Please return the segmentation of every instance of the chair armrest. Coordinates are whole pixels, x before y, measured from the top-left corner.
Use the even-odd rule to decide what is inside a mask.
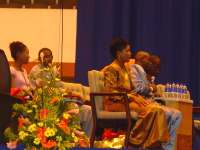
[[[90,95],[93,96],[127,96],[127,93],[125,92],[115,92],[117,93],[111,92],[91,92]]]
[[[123,96],[125,101],[124,103],[125,107],[126,116],[127,124],[128,124],[125,139],[125,144],[127,147],[129,136],[130,136],[131,126],[132,126],[131,119],[131,114],[129,105],[129,101],[128,96],[126,92],[118,92],[114,93],[113,91],[113,93],[109,92],[98,92],[100,93],[91,92],[90,94],[92,107],[93,121],[95,127],[96,129],[97,117],[95,102],[94,97],[97,96]]]
[[[128,116],[130,113],[129,102],[128,97],[126,92],[91,92],[90,94],[91,100],[91,104],[93,108],[93,111],[96,115],[96,106],[94,97],[99,96],[123,96],[125,101],[124,100],[125,110]]]
[[[125,101],[124,105],[125,105],[126,118],[128,122],[128,124],[131,124],[131,117],[129,105],[129,100],[126,92],[115,92],[117,93],[111,92],[91,92],[90,95],[91,99],[91,103],[93,110],[92,108],[93,114],[93,116],[95,120],[97,119],[96,108],[94,97],[99,96],[123,96]]]
[[[93,92],[91,93],[90,94],[92,107],[94,107],[94,110],[96,108],[95,103],[94,97],[99,96],[123,96],[125,101],[125,104],[124,102],[125,106],[125,110],[127,114],[128,115],[132,116],[130,115],[129,100],[126,92]],[[95,112],[96,114],[96,111]]]
[[[165,106],[166,104],[166,102],[162,99],[155,99],[156,102],[160,104]]]

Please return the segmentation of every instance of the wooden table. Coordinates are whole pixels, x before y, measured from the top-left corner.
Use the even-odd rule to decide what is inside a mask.
[[[176,150],[192,150],[192,109],[193,101],[191,100],[173,99],[174,98],[161,98],[166,102],[166,106],[178,109],[179,110],[182,112],[182,117],[183,115],[182,121],[179,128],[178,127],[177,133]]]

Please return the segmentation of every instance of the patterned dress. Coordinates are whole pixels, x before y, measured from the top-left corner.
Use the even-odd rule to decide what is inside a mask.
[[[138,114],[138,119],[135,126],[134,127],[131,132],[130,139],[130,141],[132,144],[140,146],[144,148],[153,147],[160,145],[162,143],[167,143],[169,140],[169,133],[167,121],[165,114],[165,111],[158,105],[160,104],[150,102],[145,99],[141,96],[138,95],[133,92],[133,87],[131,84],[128,71],[124,68],[122,68],[114,61],[109,65],[104,68],[103,68],[102,72],[104,73],[104,82],[105,90],[109,92],[127,92],[130,101],[129,105],[131,110],[137,112]],[[116,97],[105,97],[104,102],[104,109],[108,111],[123,111],[125,110],[123,102],[124,102],[122,97],[118,97],[114,96]]]

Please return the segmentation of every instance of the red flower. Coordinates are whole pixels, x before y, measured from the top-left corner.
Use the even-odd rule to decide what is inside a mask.
[[[49,140],[45,142],[43,142],[41,143],[44,148],[48,148],[49,149],[55,147],[56,147],[56,142],[53,140]]]
[[[18,120],[18,128],[22,128],[25,122],[24,123],[24,118],[23,117],[19,117]]]
[[[85,140],[81,138],[80,137],[79,142],[80,147],[86,147],[84,148],[89,147],[89,143]]]
[[[40,140],[41,138],[41,143],[48,141],[47,140],[44,134],[44,133],[46,129],[44,128],[38,128],[37,131],[37,136]]]
[[[47,118],[48,114],[48,109],[44,108],[45,109],[41,109],[39,114],[40,118],[41,120],[42,118],[42,120]]]
[[[25,100],[24,96],[22,96],[21,92],[22,94],[23,90],[19,88],[11,88],[10,95],[16,97],[24,103],[26,102],[26,98]],[[21,94],[21,95],[20,96],[20,94]]]
[[[112,131],[112,129],[105,129],[103,134],[102,137],[103,141],[105,139],[111,139],[119,136],[120,135],[116,132]]]
[[[58,127],[62,129],[66,134],[70,132],[70,130],[68,126],[68,120],[64,119],[61,119],[59,123],[58,122]]]
[[[10,95],[13,96],[17,96],[22,90],[19,88],[11,88]]]

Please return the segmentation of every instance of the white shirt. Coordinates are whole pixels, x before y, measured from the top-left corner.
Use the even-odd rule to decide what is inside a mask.
[[[143,67],[138,64],[131,64],[130,67],[130,75],[131,81],[134,87],[134,91],[137,93],[144,93],[148,94],[150,92],[149,81],[147,80],[146,73],[143,68]]]
[[[12,87],[21,88],[29,88],[30,84],[26,70],[23,68],[23,71],[22,71],[15,69],[12,65],[10,68],[12,82],[10,83],[12,83]]]
[[[35,65],[31,70],[29,74],[29,78],[31,86],[33,89],[36,88],[37,82],[37,80],[42,80],[46,81],[47,80],[51,80],[53,76],[54,77],[58,77],[59,75],[59,73],[56,67],[55,66],[51,69],[53,69],[52,72],[51,72],[44,70],[46,68],[40,64],[37,65]],[[56,83],[60,86],[64,85],[60,82],[58,82]]]

